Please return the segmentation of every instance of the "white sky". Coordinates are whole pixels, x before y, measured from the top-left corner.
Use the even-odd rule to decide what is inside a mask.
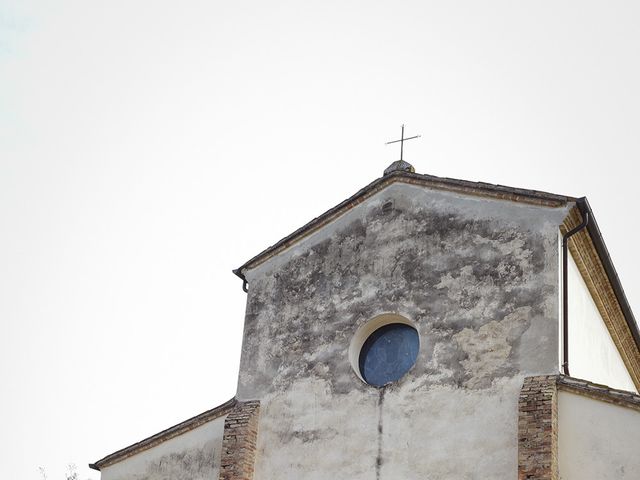
[[[82,478],[99,478],[86,464],[231,398],[235,394],[245,296],[230,270],[378,177],[399,154],[396,146],[384,147],[384,142],[398,137],[400,124],[407,123],[407,134],[424,136],[407,144],[404,155],[419,172],[589,197],[632,306],[640,310],[637,204],[637,166],[640,153],[640,2],[576,1],[325,1],[181,2],[0,0],[0,419],[0,479],[39,479],[37,467],[44,466],[51,480],[59,478],[69,462],[77,464]]]

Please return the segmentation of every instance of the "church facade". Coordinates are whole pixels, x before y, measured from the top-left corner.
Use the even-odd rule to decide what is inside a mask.
[[[233,400],[92,463],[104,480],[223,480],[328,479],[374,480],[445,479],[640,479],[640,395],[640,333],[586,199],[417,174],[409,164],[401,161],[392,163],[383,176],[235,270],[248,294],[237,392]]]

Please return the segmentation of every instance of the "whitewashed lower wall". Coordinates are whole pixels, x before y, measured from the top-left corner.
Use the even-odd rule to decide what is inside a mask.
[[[102,469],[101,474],[101,480],[216,480],[219,474],[225,415],[183,434],[165,441],[156,446]]]
[[[558,450],[560,480],[640,480],[640,411],[620,406],[571,393],[560,391],[559,395],[558,426]]]
[[[255,480],[376,480],[432,480],[515,479],[517,475],[517,402],[522,378],[495,380],[491,388],[471,390],[446,386],[428,388],[414,381],[388,388],[381,398],[381,392],[372,389],[368,396],[355,391],[337,396],[331,395],[328,384],[317,380],[301,380],[286,392],[274,395],[262,401],[255,474]]]

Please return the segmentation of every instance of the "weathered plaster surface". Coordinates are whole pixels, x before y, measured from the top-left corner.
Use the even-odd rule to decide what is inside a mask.
[[[576,377],[585,379],[615,388],[636,392],[636,388],[590,293],[573,258],[569,257],[569,301],[570,325],[569,332],[570,350],[569,348],[571,374]]]
[[[245,274],[250,282],[238,394],[239,399],[261,399],[262,409],[255,478],[365,478],[432,479],[513,478],[516,471],[516,404],[523,376],[558,372],[558,227],[566,214],[566,209],[531,206],[396,184],[388,187],[317,233]],[[368,319],[386,312],[399,313],[413,322],[421,337],[421,349],[415,367],[399,382],[380,391],[363,383],[351,369],[347,351],[354,332]]]
[[[558,417],[559,427],[558,436],[559,472],[561,480],[578,480],[587,479],[610,480],[628,480],[640,478],[640,457],[637,452],[640,444],[640,411],[561,391],[559,395],[559,406]]]
[[[226,416],[222,416],[179,436],[170,439],[158,445],[105,468],[101,472],[101,480],[206,480],[217,479],[219,474],[224,421]]]

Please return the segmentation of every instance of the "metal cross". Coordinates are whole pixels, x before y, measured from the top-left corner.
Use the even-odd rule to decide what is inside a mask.
[[[399,142],[401,143],[401,154],[400,159],[402,162],[403,158],[403,147],[404,141],[415,139],[421,137],[421,135],[419,135],[407,138],[404,138],[404,123],[402,126],[401,139],[393,141],[387,142],[386,141],[386,145]]]

